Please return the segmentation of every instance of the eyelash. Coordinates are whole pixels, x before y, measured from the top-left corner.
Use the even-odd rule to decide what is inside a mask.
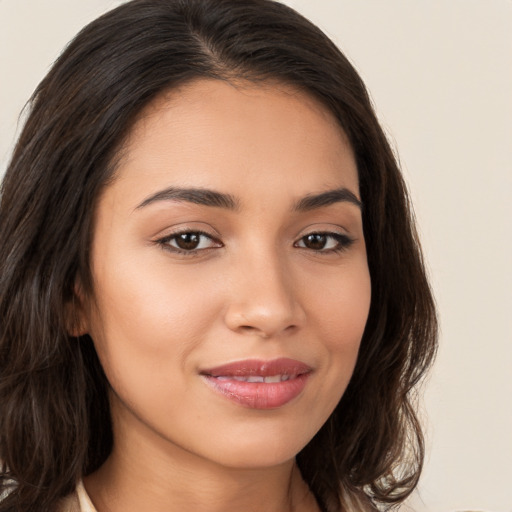
[[[164,249],[177,254],[181,254],[190,257],[197,256],[203,251],[207,251],[211,249],[223,247],[223,243],[204,231],[196,230],[185,230],[164,237],[155,241]],[[312,251],[317,254],[338,254],[348,249],[356,241],[347,235],[334,232],[327,232],[319,231],[308,233],[301,237],[298,241],[294,243],[294,247]],[[176,240],[179,236],[195,235],[200,238],[204,237],[210,240],[214,245],[210,247],[202,248],[193,248],[188,250],[171,245],[171,242]],[[336,241],[336,246],[328,249],[312,249],[305,246],[297,245],[308,237],[315,236],[324,237]]]

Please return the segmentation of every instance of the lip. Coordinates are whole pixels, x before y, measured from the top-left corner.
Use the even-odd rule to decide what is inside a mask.
[[[255,409],[273,409],[283,406],[298,396],[303,390],[312,371],[311,367],[299,361],[287,358],[281,358],[267,361],[251,359],[234,362],[201,371],[200,374],[211,388],[228,399],[240,405]],[[256,377],[270,378],[281,375],[282,381],[260,382],[249,382],[242,380],[252,378],[253,381]]]

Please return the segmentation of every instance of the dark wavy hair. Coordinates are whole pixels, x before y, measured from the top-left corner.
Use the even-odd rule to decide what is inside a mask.
[[[415,387],[434,359],[437,334],[436,315],[405,186],[395,158],[377,120],[363,82],[345,56],[319,29],[287,6],[270,0],[134,0],[114,9],[84,28],[62,54],[31,97],[29,115],[18,141],[1,188],[0,219],[0,381],[0,511],[54,510],[59,499],[71,492],[80,478],[98,469],[110,454],[113,440],[107,393],[108,384],[89,337],[71,338],[69,312],[73,308],[75,283],[79,280],[86,294],[93,294],[89,256],[95,205],[101,190],[115,177],[116,164],[129,131],[145,106],[163,92],[200,78],[227,80],[279,81],[304,91],[324,104],[336,117],[348,137],[356,157],[363,209],[363,222],[372,287],[370,311],[353,377],[337,408],[319,432],[297,456],[298,467],[323,510],[337,512],[356,502],[366,509],[386,508],[404,500],[416,486],[424,458],[423,436],[415,411]]]

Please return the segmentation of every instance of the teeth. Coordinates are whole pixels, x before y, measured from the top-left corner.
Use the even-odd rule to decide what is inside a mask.
[[[241,382],[256,383],[277,383],[286,381],[297,377],[296,375],[292,375],[282,374],[284,375],[264,376],[255,375],[253,376],[217,376],[216,378],[222,381],[233,380]]]
[[[264,382],[264,377],[260,376],[249,376],[246,380],[247,382],[252,383],[259,383]]]

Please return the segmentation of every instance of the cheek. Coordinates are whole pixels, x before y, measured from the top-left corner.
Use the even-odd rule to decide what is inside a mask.
[[[99,359],[116,398],[111,403],[114,411],[133,411],[137,417],[149,422],[157,430],[175,428],[170,425],[161,427],[167,421],[161,418],[164,410],[167,418],[175,418],[190,408],[189,401],[195,402],[196,388],[191,385],[189,376],[195,374],[195,355],[200,348],[205,336],[219,316],[218,300],[215,296],[215,283],[204,278],[201,272],[171,271],[169,265],[141,264],[132,261],[108,266],[109,272],[103,273],[98,268],[96,294],[97,302],[91,328],[91,333]]]
[[[317,339],[319,343],[318,352],[323,354],[322,361],[325,378],[322,384],[322,394],[328,398],[325,402],[326,409],[333,409],[341,398],[350,380],[357,360],[359,348],[369,312],[371,297],[371,286],[369,274],[366,263],[353,267],[352,272],[345,273],[337,279],[333,278],[330,285],[310,301],[310,316],[314,321],[311,327],[317,334]]]
[[[201,337],[218,316],[219,306],[216,301],[215,284],[203,278],[200,272],[173,271],[166,265],[119,261],[114,265],[104,265],[108,272],[97,269],[95,290],[96,302],[91,319],[90,331],[95,343],[97,352],[107,373],[128,374],[132,378],[149,378],[166,361],[172,360],[175,367],[183,369],[188,355],[201,341]]]
[[[335,351],[339,351],[358,349],[366,323],[369,311],[371,299],[371,285],[369,273],[366,261],[362,259],[330,279],[324,289],[317,290],[314,297],[308,300],[312,318],[316,319],[315,328],[321,333],[324,340],[329,349]]]

